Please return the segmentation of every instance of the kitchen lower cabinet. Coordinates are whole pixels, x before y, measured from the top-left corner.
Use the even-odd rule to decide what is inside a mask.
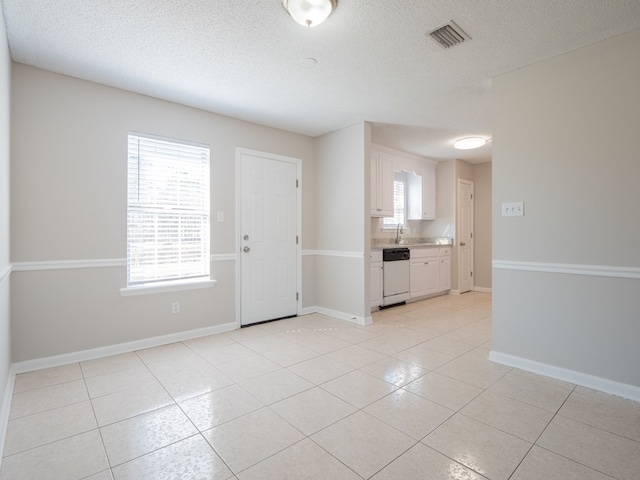
[[[451,248],[439,248],[439,259],[440,263],[439,268],[439,291],[446,291],[451,289]]]
[[[370,297],[371,307],[378,307],[382,305],[383,295],[383,274],[382,251],[375,251],[371,253],[370,274]]]
[[[438,249],[430,248],[420,248],[418,249],[411,249],[410,270],[410,298],[418,297],[431,294],[438,292],[440,279],[439,272],[440,267],[439,264]]]
[[[445,292],[451,289],[451,247],[423,247],[421,248],[411,248],[410,269],[410,298],[420,297]]]

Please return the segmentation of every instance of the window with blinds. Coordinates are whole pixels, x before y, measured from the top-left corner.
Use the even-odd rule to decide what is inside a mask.
[[[406,175],[402,172],[394,172],[394,193],[393,197],[394,201],[394,217],[383,218],[383,228],[396,228],[399,223],[406,226],[406,207],[407,203],[406,192]]]
[[[128,135],[128,192],[127,215],[127,285],[132,286],[169,281],[209,277],[210,185],[209,146],[133,133]]]

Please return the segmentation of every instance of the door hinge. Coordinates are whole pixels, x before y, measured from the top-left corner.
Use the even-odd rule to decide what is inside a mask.
[[[470,194],[470,198],[472,201],[473,197],[473,194]]]
[[[473,238],[473,234],[472,231],[470,234],[470,238]]]
[[[470,276],[473,277],[473,272],[470,272]]]
[[[299,294],[300,293],[296,292],[296,301],[299,301]]]
[[[296,234],[296,245],[299,244],[299,238]]]
[[[300,180],[296,179],[296,188],[299,188],[299,181]]]

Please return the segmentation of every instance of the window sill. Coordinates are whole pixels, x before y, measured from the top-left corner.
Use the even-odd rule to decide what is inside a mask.
[[[127,287],[120,289],[121,296],[131,296],[162,293],[198,289],[209,288],[214,287],[218,280],[210,279],[206,280],[198,279],[196,280],[185,280],[171,281],[155,284],[143,285]]]

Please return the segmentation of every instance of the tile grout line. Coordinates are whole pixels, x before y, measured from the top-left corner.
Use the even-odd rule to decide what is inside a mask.
[[[102,451],[107,462],[109,473],[113,479],[113,474],[111,462],[107,452],[106,447],[100,426],[98,421],[93,402],[93,398],[90,396],[89,389],[87,384],[84,369],[83,371],[81,362],[78,362],[80,369],[82,373],[83,379],[89,400],[96,424],[96,429],[100,437],[102,447]],[[95,474],[100,472],[94,472]]]
[[[113,479],[113,468],[129,463],[160,450],[197,436],[201,437],[206,444],[210,446],[215,453],[225,465],[233,473],[231,469],[215,449],[204,437],[201,432],[182,408],[177,401],[166,388],[165,386],[149,367],[147,363],[141,358],[137,351],[133,351],[140,360],[146,369],[156,380],[162,388],[173,401],[173,405],[168,405],[150,410],[104,426],[114,425],[118,423],[166,408],[170,407],[175,405],[187,419],[195,429],[196,433],[162,446],[138,456],[130,459],[118,465],[112,466],[109,458],[106,454],[106,447],[102,438],[101,427],[98,427],[103,443],[103,447],[109,464],[112,477]],[[173,342],[182,344],[184,342]]]
[[[562,408],[576,388],[575,384],[565,399],[547,423],[544,428],[531,445],[531,446],[513,471],[508,478],[511,479],[520,466],[529,455],[535,446],[542,448],[537,445],[537,443],[559,413]],[[555,452],[551,452],[558,455],[560,455]]]

